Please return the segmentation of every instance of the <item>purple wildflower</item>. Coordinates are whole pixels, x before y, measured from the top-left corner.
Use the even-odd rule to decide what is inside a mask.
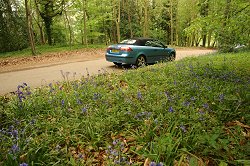
[[[195,97],[191,97],[191,100],[194,101],[197,99]]]
[[[28,166],[28,164],[27,163],[23,163],[18,166]]]
[[[141,92],[139,92],[137,93],[137,97],[140,101],[142,99],[142,95]]]
[[[156,166],[163,166],[163,163],[161,161],[159,164],[158,162]]]
[[[18,152],[20,149],[18,146],[19,145],[14,144],[11,149],[13,153],[13,154]]]
[[[79,159],[83,159],[84,157],[84,155],[80,153],[78,156]]]
[[[220,94],[219,96],[219,100],[221,103],[224,99],[224,94]]]
[[[119,140],[114,140],[113,143],[114,147],[118,142]]]
[[[65,102],[63,99],[61,102],[62,106],[64,106]]]
[[[82,101],[79,99],[77,99],[77,103],[80,105],[82,105]]]
[[[33,119],[30,121],[31,126],[32,125],[34,125],[36,121]]]
[[[170,95],[169,92],[165,91],[165,93],[164,91],[165,95],[168,99],[170,102],[172,100]]]
[[[154,162],[150,162],[149,166],[156,166],[156,163]]]
[[[87,112],[87,108],[85,106],[83,109],[82,107],[82,112],[83,114]]]
[[[210,106],[206,103],[202,105],[204,106],[203,107],[206,109],[210,108],[208,107]]]
[[[18,139],[18,130],[13,130],[11,134],[14,138]]]
[[[204,115],[206,113],[204,111],[200,109],[199,112],[200,115]]]
[[[186,101],[182,103],[184,104],[183,105],[186,107],[188,107],[190,104],[190,102]]]
[[[174,112],[174,109],[171,107],[173,106],[171,106],[168,111],[172,113]]]
[[[12,131],[14,128],[14,126],[12,124],[10,127],[9,125],[8,131]]]
[[[185,126],[183,125],[180,126],[180,127],[185,134],[187,131]]]
[[[97,100],[99,98],[99,94],[98,93],[94,93],[93,100]]]

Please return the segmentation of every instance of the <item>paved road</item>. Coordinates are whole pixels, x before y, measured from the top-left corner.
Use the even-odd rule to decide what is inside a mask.
[[[109,72],[113,72],[122,71],[122,68],[116,68],[112,63],[104,61],[106,59],[98,59],[98,60],[78,62],[71,63],[52,66],[43,67],[26,70],[10,72],[0,74],[0,95],[3,95],[9,92],[17,91],[17,86],[25,82],[32,88],[43,86],[48,84],[52,82],[62,81],[65,79],[73,80],[78,79],[83,76],[86,76],[88,72],[90,75],[97,74],[104,71]],[[202,55],[213,52],[212,50],[178,50],[177,53],[177,60],[178,60],[184,57]]]

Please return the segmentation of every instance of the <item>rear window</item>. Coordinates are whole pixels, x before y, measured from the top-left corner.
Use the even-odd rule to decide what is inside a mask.
[[[125,44],[134,45],[136,42],[136,40],[132,39],[127,39],[129,40],[124,40],[121,42],[119,43],[121,44]]]

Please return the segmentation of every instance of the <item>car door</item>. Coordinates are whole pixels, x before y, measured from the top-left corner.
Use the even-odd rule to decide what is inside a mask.
[[[147,45],[151,47],[151,49],[150,47],[152,53],[151,54],[149,60],[150,58],[151,63],[154,63],[160,61],[165,60],[167,56],[168,55],[166,49],[165,51],[165,46],[158,40],[153,40],[145,44]]]
[[[156,48],[154,43],[153,40],[149,40],[145,42],[144,52],[145,52],[147,60],[147,63],[155,63],[155,62],[157,55],[157,48]]]

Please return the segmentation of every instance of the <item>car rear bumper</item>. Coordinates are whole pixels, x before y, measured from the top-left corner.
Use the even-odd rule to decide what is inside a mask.
[[[135,64],[136,60],[134,57],[125,56],[121,55],[107,54],[105,56],[107,61],[112,62],[120,63],[129,64]]]

